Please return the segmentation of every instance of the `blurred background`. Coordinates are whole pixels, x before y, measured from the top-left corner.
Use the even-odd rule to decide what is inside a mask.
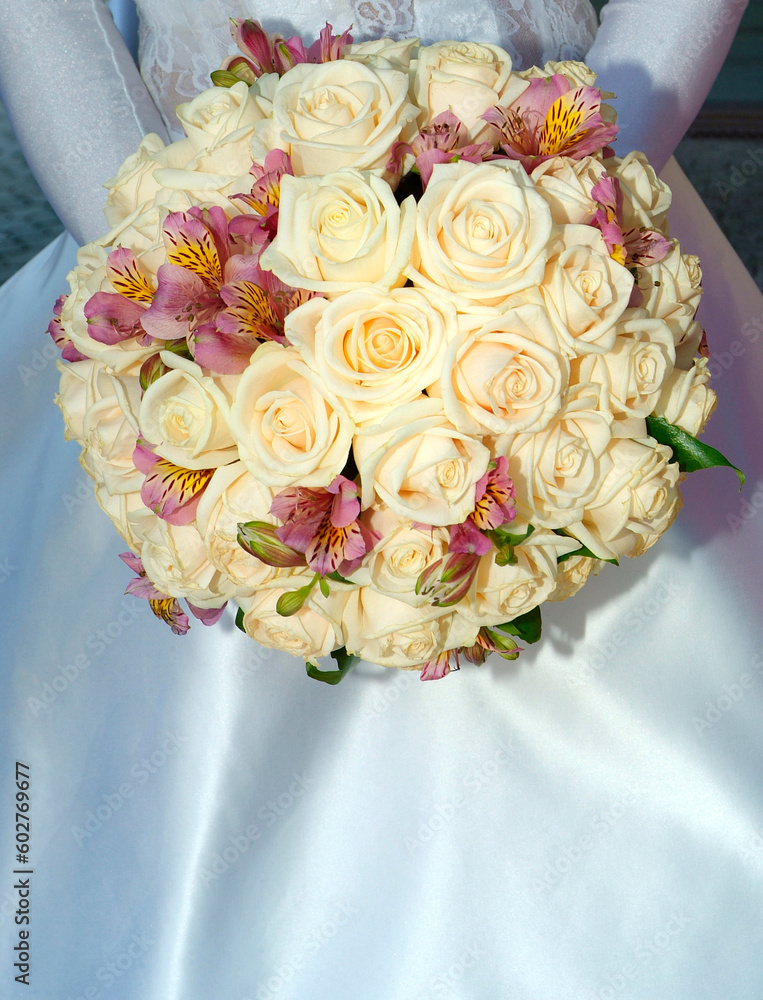
[[[739,32],[719,77],[704,106],[676,152],[676,157],[759,286],[763,290],[763,246],[759,237],[763,207],[763,0],[750,0]],[[0,105],[0,284],[61,231],[62,227],[28,169],[3,109]],[[600,11],[606,0],[594,0],[594,6]]]

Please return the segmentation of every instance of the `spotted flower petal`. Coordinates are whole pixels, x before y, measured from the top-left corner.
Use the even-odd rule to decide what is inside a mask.
[[[145,479],[141,492],[141,498],[144,504],[158,516],[169,523],[176,525],[188,524],[193,521],[201,497],[215,470],[190,470],[179,467],[163,459],[158,459]]]

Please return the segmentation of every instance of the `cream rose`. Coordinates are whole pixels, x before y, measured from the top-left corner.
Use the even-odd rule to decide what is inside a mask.
[[[137,439],[137,426],[131,418],[131,411],[139,404],[141,388],[137,377],[128,376],[119,379],[109,374],[103,363],[87,361],[67,365],[62,372],[60,392],[56,400],[61,408],[67,423],[67,437],[71,437],[70,427],[76,422],[74,429],[81,435],[76,439],[84,446],[80,462],[91,477],[113,494],[139,491],[143,483],[143,475],[135,469],[132,457]],[[80,416],[73,422],[70,407]]]
[[[593,157],[585,157],[579,160],[572,160],[563,156],[557,156],[543,161],[532,171],[531,176],[537,190],[547,202],[554,222],[558,225],[574,224],[581,225],[590,223],[598,207],[593,198],[592,191],[605,175],[607,171],[601,161]]]
[[[270,148],[280,148],[290,154],[294,173],[300,175],[331,173],[341,167],[354,167],[360,170],[385,171],[392,145],[397,141],[410,141],[415,135],[418,109],[408,101],[408,76],[397,70],[373,69],[351,59],[317,64],[297,64],[281,78],[274,91],[272,119],[257,126],[252,148],[253,157],[261,163]]]
[[[278,571],[245,551],[237,542],[238,523],[250,521],[263,521],[274,525],[280,523],[269,512],[275,492],[255,479],[240,461],[216,470],[205,489],[198,506],[195,519],[197,529],[204,543],[210,563],[239,587],[239,594],[254,591],[270,583]]]
[[[235,376],[206,376],[198,364],[167,351],[162,351],[160,356],[164,364],[171,370],[152,383],[144,393],[139,412],[139,420],[143,438],[150,443],[156,454],[178,466],[194,470],[215,468],[233,462],[236,457],[236,446],[228,425],[231,403],[236,381]]]
[[[667,530],[680,508],[681,502],[678,484],[682,477],[677,463],[672,462],[672,450],[652,440],[613,439],[607,450],[610,463],[610,470],[597,495],[589,504],[580,522],[570,525],[567,529],[601,559],[619,558],[625,554],[634,557],[643,554]]]
[[[645,417],[651,413],[657,402],[665,382],[673,368],[675,353],[671,332],[664,321],[649,318],[642,310],[637,310],[638,316],[623,321],[616,328],[617,335],[611,349],[605,354],[585,356],[573,364],[574,380],[582,382],[597,382],[607,387],[609,406],[614,413],[629,416]]]
[[[459,317],[459,335],[448,345],[439,381],[428,388],[428,395],[442,398],[446,415],[458,430],[475,435],[512,435],[523,431],[532,432],[542,430],[558,410],[569,379],[569,365],[544,308],[538,305],[522,304],[504,313],[489,317],[468,315]]]
[[[443,609],[428,607],[417,608],[367,587],[361,587],[351,595],[344,613],[347,630],[346,643],[348,651],[383,666],[402,668],[416,668],[438,655],[442,650],[453,649],[474,644],[478,630],[477,626]]]
[[[491,457],[488,449],[479,441],[458,431],[446,418],[439,400],[422,397],[394,410],[377,424],[359,430],[353,445],[356,463],[361,477],[362,505],[366,510],[377,498],[401,517],[429,525],[445,525],[461,523],[474,508],[476,483],[485,474]]]
[[[662,261],[649,267],[638,268],[638,285],[643,297],[642,305],[653,317],[664,320],[669,324],[676,347],[691,336],[694,326],[694,319],[701,296],[701,271],[697,257],[682,254],[680,245],[676,243],[673,248]]]
[[[264,590],[248,598],[239,598],[239,603],[244,611],[243,625],[248,635],[263,646],[287,652],[306,661],[315,658],[329,655],[333,650],[344,645],[343,612],[350,593],[333,589],[329,598],[311,596],[303,607],[294,614],[287,617],[279,615],[276,609],[277,600],[287,589]]]
[[[267,486],[282,487],[294,484],[302,486],[327,486],[344,469],[354,433],[354,424],[344,406],[322,383],[318,375],[305,364],[296,349],[269,343],[260,346],[252,357],[250,364],[240,377],[230,419],[230,426],[237,444],[239,456],[254,477]]]
[[[228,578],[209,562],[206,549],[198,532],[193,524],[178,526],[169,524],[144,507],[129,516],[130,527],[136,536],[142,540],[141,557],[147,575],[157,588],[171,597],[184,598],[200,608],[219,608],[235,593],[236,587]]]
[[[595,72],[583,62],[573,60],[547,61],[543,67],[533,66],[516,74],[526,80],[542,78],[557,74],[565,76],[573,87],[588,86],[594,87],[597,77]]]
[[[498,625],[525,614],[546,600],[555,587],[557,575],[557,556],[580,547],[578,542],[549,532],[536,530],[529,538],[514,549],[516,563],[504,566],[497,565],[492,552],[482,557],[470,593],[458,605],[459,614],[479,626]]]
[[[460,119],[469,131],[471,141],[484,141],[492,137],[492,129],[479,117],[487,110],[497,104],[510,105],[526,88],[528,83],[512,72],[512,60],[508,52],[496,45],[454,41],[443,41],[419,49],[413,82],[413,92],[416,102],[424,112],[424,119],[421,124],[426,124],[445,111],[450,111]]]
[[[575,595],[587,582],[592,573],[596,574],[604,564],[602,561],[586,556],[573,556],[558,564],[556,584],[555,589],[547,596],[546,601],[557,602],[565,600]]]
[[[127,157],[119,169],[116,175],[106,182],[107,196],[104,212],[109,226],[115,226],[140,207],[147,206],[153,201],[161,186],[154,177],[154,170],[161,165],[181,165],[170,160],[170,164],[161,162],[177,151],[172,148],[180,144],[166,145],[158,135],[151,133],[142,139],[136,152]],[[182,163],[186,162],[186,156],[182,154]]]
[[[547,246],[552,228],[551,214],[547,204],[521,166],[515,162],[474,164],[461,162],[436,165],[426,190],[418,205],[417,222],[411,264],[406,273],[416,286],[446,294],[465,312],[487,306],[499,306],[513,293],[540,284],[548,255]]]
[[[374,174],[347,168],[321,177],[282,177],[280,185],[280,204],[277,236],[262,254],[261,263],[288,285],[317,291],[332,297],[353,289],[373,285],[384,291],[406,283],[402,271],[409,261],[415,226],[416,204],[412,195],[399,206],[388,183]]]
[[[612,464],[606,449],[611,437],[612,413],[599,411],[599,385],[581,384],[570,390],[561,408],[544,430],[538,433],[517,435],[511,444],[509,454],[509,474],[515,485],[517,510],[528,521],[537,527],[560,528],[577,521],[588,503],[595,497]]]
[[[708,386],[710,375],[707,358],[695,358],[692,368],[687,371],[674,369],[665,381],[662,392],[653,412],[657,416],[661,417],[696,437],[701,434],[717,403],[716,393]]]
[[[132,519],[137,512],[144,514],[146,510],[139,492],[110,494],[103,483],[95,483],[95,498],[100,508],[109,518],[120,535],[133,553],[140,554],[143,542],[142,538],[138,537],[133,530]]]
[[[230,211],[237,211],[228,196],[249,191],[252,185],[250,170],[252,163],[251,143],[257,123],[267,119],[271,111],[271,102],[251,90],[243,81],[230,88],[212,87],[198,95],[193,101],[178,106],[176,113],[188,137],[189,154],[185,163],[157,167],[154,173],[155,180],[169,193],[175,191],[186,193],[195,203],[216,204]]]
[[[561,344],[570,356],[592,353],[602,353],[611,349],[616,337],[615,325],[627,309],[633,285],[633,278],[629,270],[609,257],[601,232],[589,226],[564,226],[551,244],[540,290]]]
[[[413,51],[418,44],[418,38],[410,38],[395,40],[386,37],[348,45],[343,52],[343,58],[358,61],[376,70],[381,69],[392,69],[408,72]]]
[[[427,566],[443,557],[447,549],[449,534],[446,528],[440,527],[427,529],[416,527],[412,521],[400,518],[385,506],[375,510],[367,511],[362,518],[370,529],[378,532],[383,537],[366,556],[361,567],[352,575],[353,582],[370,587],[381,593],[413,606],[420,606],[427,603],[427,598],[416,595],[415,589],[418,578]]]
[[[621,160],[617,157],[606,160],[607,173],[619,180],[623,198],[623,208],[625,228],[639,228],[658,229],[665,234],[667,217],[673,196],[668,186],[658,178],[653,168],[643,153],[633,150]]]
[[[286,338],[299,350],[308,365],[317,372],[328,389],[342,399],[356,424],[366,424],[387,414],[392,408],[415,400],[441,372],[447,342],[457,334],[456,314],[452,305],[436,296],[427,296],[412,288],[397,288],[386,294],[372,288],[350,292],[330,302],[318,298],[310,300],[286,318]]]

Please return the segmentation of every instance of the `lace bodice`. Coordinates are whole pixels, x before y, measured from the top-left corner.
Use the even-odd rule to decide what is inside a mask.
[[[306,39],[315,38],[327,19],[339,30],[353,24],[353,38],[357,41],[382,35],[398,38],[418,35],[426,44],[444,37],[498,43],[509,51],[517,68],[556,59],[582,59],[593,42],[596,30],[596,14],[589,0],[453,0],[333,0],[317,4],[314,0],[293,0],[285,15],[281,4],[248,0],[137,0],[141,19],[140,52],[141,74],[173,134],[177,128],[173,108],[209,85],[209,72],[236,50],[225,27],[229,17],[256,17],[269,31],[279,31],[286,37],[296,34]]]

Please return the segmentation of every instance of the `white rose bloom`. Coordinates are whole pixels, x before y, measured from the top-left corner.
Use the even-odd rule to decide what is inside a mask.
[[[161,519],[144,507],[128,516],[129,525],[135,536],[142,540],[141,557],[147,575],[157,588],[171,597],[184,598],[200,608],[219,608],[236,593],[236,586],[209,561],[206,549],[195,525],[172,525]]]
[[[428,395],[442,398],[446,415],[459,430],[472,435],[512,435],[523,431],[534,432],[543,429],[558,410],[569,379],[569,365],[545,310],[541,305],[521,304],[495,316],[459,315],[459,335],[448,346],[439,380],[428,388]]]
[[[570,356],[611,351],[616,335],[615,325],[627,309],[633,285],[633,277],[628,269],[609,257],[601,232],[590,226],[563,226],[549,247],[549,255],[540,287],[540,291],[561,344]]]
[[[634,557],[642,554],[667,530],[682,505],[678,485],[682,477],[677,463],[672,462],[672,450],[652,440],[613,439],[607,449],[611,466],[608,476],[602,483],[598,494],[588,506],[581,521],[571,525],[567,529],[601,559],[619,558],[625,554]]]
[[[385,417],[393,407],[414,401],[441,372],[447,344],[457,333],[456,314],[452,305],[436,296],[428,296],[413,288],[397,288],[387,293],[371,288],[346,293],[331,302],[316,297],[288,315],[285,328],[287,339],[298,349],[311,369],[316,370],[329,391],[341,399],[358,426]]]
[[[543,67],[534,66],[522,71],[518,71],[518,75],[527,81],[538,78],[543,78],[557,74],[565,76],[573,87],[588,86],[594,87],[597,77],[595,72],[583,62],[570,60],[562,61],[547,61]]]
[[[346,645],[348,651],[379,665],[400,668],[416,668],[438,655],[441,651],[475,644],[478,626],[456,617],[447,609],[428,606],[417,608],[367,587],[362,587],[352,593],[345,611]]]
[[[515,485],[517,510],[522,517],[537,527],[560,528],[577,521],[588,503],[595,497],[612,464],[606,449],[611,437],[612,413],[599,411],[599,385],[582,384],[570,389],[562,407],[543,431],[533,434],[519,434],[511,443],[508,456],[509,474]]]
[[[134,492],[142,487],[144,477],[135,467],[132,458],[137,439],[137,426],[131,418],[131,410],[139,404],[141,388],[136,376],[114,377],[101,362],[83,361],[61,366],[62,374],[59,394],[55,400],[61,408],[67,425],[67,437],[73,437],[72,430],[78,433],[77,439],[84,449],[80,460],[87,473],[98,483],[103,483],[108,491],[113,494]],[[131,397],[131,405],[126,402],[125,397]]]
[[[606,168],[602,162],[594,157],[585,157],[579,160],[573,160],[563,156],[557,156],[543,161],[532,171],[531,176],[537,190],[544,198],[549,206],[554,223],[561,225],[571,224],[578,225],[589,224],[598,207],[592,196],[592,190],[606,174]]]
[[[323,598],[317,590],[300,610],[289,616],[280,616],[276,610],[277,599],[284,593],[295,588],[290,586],[286,588],[260,591],[249,598],[239,598],[238,602],[244,611],[243,625],[248,635],[263,646],[287,652],[306,661],[328,655],[345,644],[343,620],[343,612],[349,598],[349,592],[338,590],[333,586],[329,599]]]
[[[419,49],[413,81],[413,92],[417,103],[424,112],[423,126],[445,111],[450,111],[460,119],[469,131],[470,141],[491,141],[494,130],[479,117],[488,109],[498,104],[509,105],[526,89],[528,83],[512,72],[512,60],[508,52],[496,45],[454,41],[443,41]]]
[[[154,173],[155,180],[169,193],[175,191],[186,193],[195,203],[214,204],[237,214],[236,203],[229,200],[230,195],[250,191],[253,180],[249,172],[252,164],[251,144],[256,124],[268,118],[272,110],[270,102],[253,91],[242,81],[229,88],[212,87],[201,93],[193,101],[178,106],[176,112],[188,138],[182,148],[189,150],[185,162],[159,166]]]
[[[365,510],[378,499],[401,517],[429,525],[447,525],[461,523],[475,507],[475,485],[486,472],[491,456],[489,450],[479,441],[458,431],[445,417],[440,401],[423,396],[394,410],[377,424],[359,429],[353,444],[355,459],[360,473],[362,506]]]
[[[143,541],[133,530],[132,523],[132,517],[136,512],[145,513],[146,508],[142,501],[139,491],[128,493],[111,494],[102,483],[95,483],[95,498],[100,508],[110,519],[118,532],[133,553],[140,554]]]
[[[274,91],[272,118],[257,125],[252,145],[253,158],[261,163],[270,148],[279,148],[290,154],[294,173],[300,175],[331,173],[344,166],[384,173],[394,142],[409,141],[416,135],[419,110],[408,101],[408,75],[402,71],[385,69],[375,70],[354,60],[340,60],[319,64],[298,64],[281,77]]]
[[[238,523],[252,521],[262,521],[275,525],[280,523],[269,511],[275,492],[255,479],[240,461],[216,470],[206,487],[197,508],[195,522],[211,563],[239,587],[239,593],[253,592],[273,580],[278,571],[245,551],[237,542]]]
[[[247,369],[240,375],[230,418],[230,427],[236,442],[239,456],[254,477],[267,486],[328,486],[345,466],[355,428],[344,406],[322,383],[319,376],[307,366],[295,348],[267,342],[256,350]]]
[[[273,272],[287,285],[313,290],[332,297],[353,289],[373,285],[384,291],[406,283],[402,271],[409,261],[415,226],[416,204],[412,195],[399,206],[388,183],[374,174],[347,168],[324,176],[296,177],[285,175],[280,181],[280,204],[277,236],[261,256],[262,267]]]
[[[606,160],[607,173],[619,180],[623,198],[623,208],[625,229],[638,228],[657,229],[665,234],[667,217],[672,198],[670,189],[657,175],[644,154],[638,151],[632,151],[621,160],[616,157]]]
[[[574,556],[558,564],[556,586],[546,599],[547,601],[556,602],[565,600],[575,595],[587,582],[591,574],[597,572],[605,564],[601,561],[587,556]]]
[[[161,360],[171,370],[152,383],[144,393],[139,412],[139,420],[143,438],[150,443],[156,454],[180,467],[197,470],[214,468],[233,462],[236,457],[236,446],[228,425],[231,401],[237,379],[235,376],[206,376],[198,364],[167,351],[161,351]]]
[[[412,52],[418,45],[418,38],[410,38],[395,40],[386,37],[349,45],[344,48],[343,58],[358,61],[376,70],[381,69],[393,69],[407,72],[410,65]]]
[[[638,286],[643,296],[642,306],[654,317],[665,320],[671,329],[675,345],[679,346],[692,334],[695,324],[694,319],[701,296],[701,270],[696,257],[681,253],[680,244],[676,244],[662,261],[649,267],[638,267]]]
[[[548,205],[520,164],[513,161],[477,164],[461,162],[435,165],[431,179],[418,205],[416,230],[411,263],[406,273],[416,286],[448,296],[461,311],[467,312],[484,307],[500,306],[511,294],[539,284],[542,280],[548,253],[547,246],[553,225]]]
[[[152,133],[145,136],[141,141],[136,152],[127,157],[114,177],[106,181],[107,197],[104,212],[109,226],[116,226],[137,209],[149,206],[161,188],[154,175],[157,166],[181,166],[187,161],[187,154],[180,152],[180,162],[175,162],[175,158],[180,151],[173,148],[180,144],[176,143],[167,146],[158,135]]]
[[[687,371],[676,369],[670,374],[664,384],[662,392],[653,412],[657,416],[661,417],[696,437],[701,434],[717,403],[716,393],[708,385],[710,377],[707,358],[695,358],[692,368]]]
[[[608,390],[608,402],[613,413],[639,417],[647,417],[655,407],[665,382],[673,368],[675,356],[672,334],[664,321],[649,318],[642,310],[632,310],[630,318],[619,323],[616,329],[617,335],[611,349],[605,354],[584,356],[573,363],[574,381],[602,383]]]
[[[555,588],[557,573],[557,557],[565,552],[573,551],[580,546],[577,541],[537,529],[529,538],[514,549],[516,564],[501,566],[496,564],[493,551],[482,557],[472,588],[466,598],[459,603],[458,610],[461,616],[474,622],[478,627],[502,624],[528,612],[546,600]]]
[[[437,561],[445,555],[449,540],[449,533],[446,528],[439,527],[427,529],[415,527],[412,521],[400,518],[385,506],[365,513],[362,518],[367,526],[381,534],[382,538],[365,557],[362,566],[352,575],[353,582],[370,587],[381,593],[413,606],[420,606],[428,602],[428,598],[416,595],[415,588],[418,578],[427,566]]]

